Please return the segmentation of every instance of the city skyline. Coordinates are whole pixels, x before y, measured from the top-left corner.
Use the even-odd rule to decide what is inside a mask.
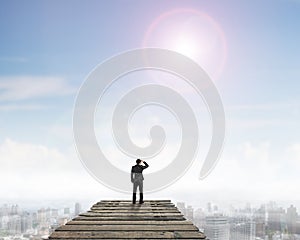
[[[294,240],[299,239],[300,233],[300,220],[297,208],[291,205],[287,208],[283,208],[275,202],[269,202],[258,207],[253,207],[248,203],[241,208],[237,208],[233,205],[229,210],[225,210],[216,205],[209,202],[204,206],[197,208],[184,202],[177,202],[176,207],[184,216],[187,220],[192,221],[210,240],[262,240],[268,239],[289,240]],[[30,211],[18,205],[7,205],[9,204],[0,205],[0,236],[5,237],[22,237],[22,239],[44,239],[55,230],[59,226],[65,224],[79,214],[88,211],[95,203],[85,209],[81,207],[81,203],[74,203],[68,206],[64,205],[59,207],[55,207],[49,206]]]

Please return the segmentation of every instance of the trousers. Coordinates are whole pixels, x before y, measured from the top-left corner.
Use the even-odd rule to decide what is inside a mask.
[[[137,187],[139,187],[139,192],[142,193],[143,193],[143,181],[135,181],[133,184],[133,193],[136,193],[137,191]]]

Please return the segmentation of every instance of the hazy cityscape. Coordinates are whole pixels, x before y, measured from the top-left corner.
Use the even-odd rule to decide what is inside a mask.
[[[23,209],[17,204],[11,205],[5,204],[1,206],[0,211],[0,239],[3,240],[15,239],[22,240],[28,239],[33,240],[47,239],[49,235],[59,226],[64,224],[76,216],[82,211],[80,203],[75,203],[73,209],[70,207],[63,207],[59,209],[49,207],[45,208],[41,208],[36,211],[27,211]]]
[[[193,222],[201,231],[203,231],[209,240],[296,240],[300,239],[300,218],[295,207],[291,205],[287,208],[283,208],[275,202],[269,202],[257,208],[252,207],[250,203],[246,203],[243,208],[237,208],[232,205],[227,209],[222,209],[210,202],[200,208],[196,208],[184,202],[177,202],[176,206],[185,216],[189,220]],[[88,209],[82,209],[82,205],[77,202],[72,206],[57,208],[48,207],[39,209],[35,211],[28,211],[17,204],[3,204],[0,208],[0,240],[30,240],[45,239],[59,226],[64,224],[82,212]]]

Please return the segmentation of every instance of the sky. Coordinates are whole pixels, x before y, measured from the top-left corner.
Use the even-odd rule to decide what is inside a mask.
[[[89,175],[77,155],[72,130],[72,119],[76,95],[88,75],[98,64],[115,55],[133,49],[148,47],[156,47],[174,50],[196,61],[211,77],[221,96],[226,116],[226,140],[219,162],[209,176],[200,181],[198,177],[209,143],[209,117],[201,97],[197,96],[178,79],[147,71],[125,77],[124,81],[116,82],[101,103],[107,112],[96,116],[97,137],[111,161],[117,167],[130,169],[134,159],[124,155],[117,147],[105,125],[109,121],[110,111],[124,93],[137,86],[153,82],[167,85],[180,92],[189,101],[197,116],[200,135],[200,145],[198,154],[191,168],[174,184],[160,191],[150,194],[145,198],[163,198],[186,202],[198,206],[203,206],[209,201],[217,204],[247,202],[258,204],[272,200],[288,204],[295,204],[300,208],[299,172],[300,164],[300,81],[300,0],[207,1],[178,0],[154,1],[121,0],[105,1],[25,1],[3,0],[0,4],[0,181],[0,201],[5,202],[43,205],[67,201],[86,201],[92,203],[102,199],[131,198],[130,194],[116,192],[104,186]],[[156,159],[149,159],[149,172],[157,171],[163,166],[167,166],[180,143],[174,132],[179,131],[173,118],[160,109],[151,108],[138,113],[131,123],[131,136],[141,147],[149,144],[148,130],[154,122],[164,125],[168,134],[165,152]]]

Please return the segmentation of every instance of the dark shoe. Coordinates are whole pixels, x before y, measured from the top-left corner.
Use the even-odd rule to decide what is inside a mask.
[[[140,193],[140,196],[139,203],[142,204],[144,203],[143,198],[143,193]]]
[[[136,202],[136,193],[133,193],[132,203],[135,204]]]

